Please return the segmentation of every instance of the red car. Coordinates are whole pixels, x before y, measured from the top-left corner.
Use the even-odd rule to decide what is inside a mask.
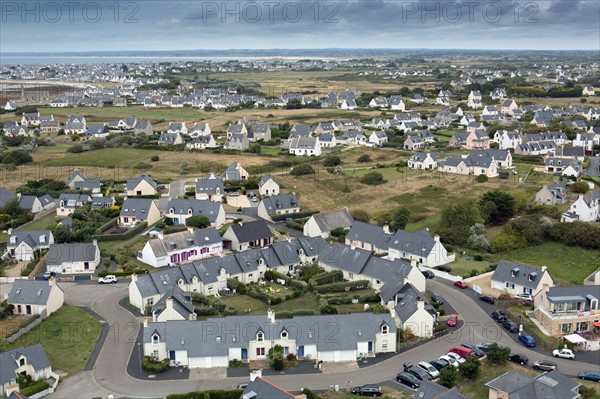
[[[462,281],[456,281],[453,285],[459,288],[464,289],[468,288],[468,284],[466,282]]]
[[[451,314],[448,319],[447,321],[447,325],[450,327],[455,327],[457,324],[458,317],[457,314]]]

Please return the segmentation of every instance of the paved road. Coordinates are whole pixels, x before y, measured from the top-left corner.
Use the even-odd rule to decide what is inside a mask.
[[[187,392],[195,390],[214,389],[229,389],[237,383],[245,382],[247,378],[229,378],[221,380],[152,381],[136,380],[125,373],[126,366],[133,350],[137,349],[136,342],[140,320],[118,305],[118,301],[127,295],[127,289],[125,283],[109,286],[69,284],[60,284],[65,290],[68,303],[87,305],[109,322],[110,331],[92,373],[82,373],[65,380],[52,398],[91,398],[105,395],[109,392],[117,396],[148,398],[163,397],[170,393]],[[430,360],[446,353],[449,348],[459,343],[467,341],[476,342],[491,341],[510,347],[513,351],[526,354],[532,362],[539,359],[553,360],[557,363],[561,372],[570,375],[575,375],[582,371],[593,369],[589,364],[562,359],[554,359],[550,356],[538,354],[513,341],[501,327],[491,320],[486,312],[471,298],[461,290],[440,281],[428,280],[428,288],[444,297],[446,301],[452,304],[465,323],[463,327],[451,334],[427,344],[426,351],[421,347],[415,348],[369,367],[341,374],[283,375],[270,377],[270,380],[288,390],[296,391],[306,386],[316,390],[326,389],[335,384],[342,386],[381,382],[393,379],[404,361],[417,362],[423,360]]]
[[[586,175],[597,178],[600,178],[600,156],[595,156],[597,157],[589,157],[589,164],[588,168],[585,173]]]

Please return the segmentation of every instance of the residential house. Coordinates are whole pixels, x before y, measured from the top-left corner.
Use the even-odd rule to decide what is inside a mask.
[[[386,99],[387,103],[387,107],[388,105],[391,110],[396,110],[404,112],[406,108],[406,106],[402,96],[391,96],[390,98]],[[417,102],[421,100],[415,101],[411,100],[413,102]],[[422,100],[421,103],[423,102]]]
[[[377,108],[386,107],[388,106],[388,102],[386,98],[384,97],[376,97],[372,98],[368,105],[371,108]]]
[[[138,120],[133,130],[135,134],[144,134],[148,136],[150,136],[154,134],[153,127],[150,121],[146,120]]]
[[[250,373],[250,381],[239,399],[304,399],[303,396],[301,397],[294,395],[274,384],[262,378],[262,370],[255,370]]]
[[[485,106],[482,111],[482,116],[494,116],[499,114],[499,113],[498,109],[494,106],[492,105],[488,105],[490,106]]]
[[[407,164],[409,169],[423,170],[428,169],[437,169],[438,164],[437,163],[437,158],[434,153],[430,153],[416,152],[408,159]]]
[[[527,155],[539,155],[554,154],[557,148],[557,144],[553,141],[538,141],[540,142],[525,143],[517,145],[514,149],[514,154],[526,156]]]
[[[499,149],[503,150],[514,149],[519,145],[523,143],[521,134],[517,131],[513,131],[499,130],[495,132],[493,141],[499,144]]]
[[[6,249],[8,254],[15,259],[19,261],[30,261],[34,259],[34,255],[36,251],[41,251],[49,248],[50,245],[54,243],[54,238],[52,232],[48,230],[30,231],[32,230],[10,230]]]
[[[176,320],[196,320],[196,314],[194,310],[195,309],[189,292],[183,292],[177,285],[173,285],[169,291],[152,306],[151,313],[153,322],[164,322]]]
[[[566,200],[566,188],[560,183],[556,182],[551,184],[543,186],[536,194],[534,203],[541,205],[558,205],[564,203]]]
[[[579,391],[580,383],[573,379],[567,377],[555,370],[553,371],[545,372],[535,377],[523,374],[517,371],[509,371],[494,379],[484,385],[489,388],[489,399],[577,399],[582,397]]]
[[[65,183],[69,188],[77,190],[85,191],[89,191],[93,194],[97,194],[101,192],[101,183],[100,179],[89,179],[84,176],[78,169],[74,169],[70,174]]]
[[[23,195],[19,194],[19,207],[23,209],[27,210],[35,214],[51,208],[56,205],[54,201],[48,194],[38,197],[31,195]]]
[[[152,196],[157,195],[158,191],[158,185],[148,174],[142,173],[139,177],[128,179],[125,186],[127,196]]]
[[[108,126],[109,130],[114,131],[122,132],[123,131],[130,131],[137,127],[138,122],[136,118],[124,118],[121,119],[109,121]]]
[[[406,331],[410,330],[415,336],[422,338],[428,338],[432,336],[437,316],[435,309],[429,303],[423,294],[410,283],[405,281],[409,279],[395,277],[384,283],[379,292],[381,298],[381,302],[387,309],[391,311],[398,328]]]
[[[582,92],[583,96],[594,96],[595,94],[595,89],[591,86],[585,86]]]
[[[159,267],[172,266],[222,254],[223,252],[223,241],[214,227],[193,230],[191,229],[165,235],[159,233],[157,237],[148,240],[138,255],[138,260],[157,268]]]
[[[234,181],[247,180],[250,176],[248,172],[243,168],[239,162],[233,162],[226,170],[223,176],[223,181]]]
[[[464,396],[460,394],[456,387],[449,389],[435,383],[427,381],[420,381],[420,385],[417,390],[417,392],[413,395],[413,399],[469,399]]]
[[[333,134],[328,133],[324,133],[324,134],[319,135],[319,143],[322,149],[323,148],[329,148],[336,147],[338,143],[337,144],[337,139],[335,135]]]
[[[50,245],[46,262],[46,271],[60,274],[84,274],[93,273],[100,262],[100,251],[95,240],[91,243],[77,243],[55,244]]]
[[[600,133],[577,133],[576,137],[573,141],[573,147],[583,147],[587,153],[591,153],[593,150],[595,145],[600,145]]]
[[[483,106],[482,101],[482,96],[480,92],[481,91],[471,91],[469,95],[468,96],[468,100],[467,104],[469,108],[475,109],[484,107]]]
[[[403,148],[407,150],[414,151],[419,150],[425,147],[426,143],[425,139],[418,135],[408,135],[403,144]]]
[[[228,134],[228,137],[223,147],[227,149],[232,149],[242,151],[249,149],[249,140],[248,135],[244,134]],[[238,126],[237,124],[232,126]]]
[[[162,132],[158,140],[158,145],[180,145],[185,143],[185,142],[180,132],[171,133],[167,132]]]
[[[443,160],[438,163],[438,171],[463,175],[484,175],[488,177],[495,177],[499,176],[497,162],[491,157],[482,155],[480,156],[470,156],[458,158],[453,157],[449,157]]]
[[[417,104],[422,104],[424,103],[426,98],[422,95],[418,93],[416,93],[411,96],[410,101]],[[404,109],[401,110],[404,111]]]
[[[61,127],[60,123],[59,122],[54,120],[49,120],[51,121],[41,121],[40,124],[39,129],[41,133],[56,133],[60,131]]]
[[[367,142],[367,138],[363,132],[359,130],[352,130],[344,132],[340,137],[337,138],[337,143],[342,145],[351,146],[356,146],[365,145]]]
[[[432,236],[427,229],[416,232],[411,232],[399,230],[392,234],[389,230],[388,226],[381,227],[357,221],[354,221],[353,225],[346,235],[345,242],[348,245],[370,251],[378,255],[388,254],[388,259],[401,259],[416,260],[419,265],[433,267],[449,263],[455,260],[455,255],[449,253],[440,241],[439,236]],[[421,287],[416,286],[421,291]]]
[[[498,100],[503,99],[507,96],[507,90],[504,88],[499,88],[494,90],[490,93],[490,97],[494,100]]]
[[[255,220],[257,221],[245,222],[240,222],[236,224],[232,224],[223,235],[226,247],[234,251],[244,251],[250,248],[263,248],[273,243],[273,234],[265,221],[261,220]]]
[[[357,108],[357,105],[355,100],[353,99],[344,99],[341,104],[340,107],[342,109],[349,110],[353,110]]]
[[[112,207],[115,206],[116,202],[114,197],[93,197],[92,200],[90,207],[91,210],[99,210]]]
[[[288,153],[299,156],[321,156],[321,146],[320,141],[318,137],[293,137],[289,145]]]
[[[55,283],[54,279],[46,280],[22,280],[18,279],[14,281],[6,303],[14,305],[13,313],[19,315],[42,315],[46,317],[61,308],[64,303],[64,293],[59,286]]]
[[[7,111],[15,111],[17,108],[17,104],[15,101],[9,100],[11,101],[7,101],[4,107],[4,110]]]
[[[189,131],[189,135],[192,137],[204,136],[211,135],[212,133],[211,129],[208,122],[203,123],[201,122],[197,122],[193,127],[191,131]]]
[[[251,124],[248,133],[248,137],[250,141],[254,142],[260,140],[267,141],[271,140],[271,129],[269,124]]]
[[[68,216],[72,214],[76,209],[83,207],[86,203],[91,202],[91,197],[86,194],[60,194],[58,201],[58,205],[56,208],[57,216]]]
[[[170,122],[168,128],[167,133],[171,133],[188,134],[188,130],[185,122]]]
[[[196,149],[203,150],[207,148],[217,148],[219,145],[214,138],[212,134],[206,135],[198,136],[191,141],[186,144],[186,148],[191,149]]]
[[[186,224],[186,220],[191,217],[198,216],[202,216],[207,217],[213,227],[220,228],[225,222],[225,212],[221,203],[206,200],[188,199],[178,199],[174,198],[169,201],[165,215],[165,217],[172,219],[174,224]]]
[[[486,130],[482,129],[474,129],[467,135],[465,145],[465,149],[470,150],[486,150],[490,148],[490,139],[488,134]]]
[[[264,174],[258,184],[259,195],[264,197],[266,196],[279,195],[280,189],[279,184],[268,174]]]
[[[388,142],[388,138],[387,134],[383,131],[373,131],[369,137],[369,143],[371,143],[375,145],[376,146],[382,146],[383,144]]]
[[[222,202],[222,198],[225,193],[223,179],[220,177],[218,177],[212,172],[200,179],[196,179],[195,184],[195,198],[199,200],[206,200],[218,202]]]
[[[544,169],[545,173],[559,174],[562,176],[578,178],[581,174],[583,170],[583,163],[579,160],[570,158],[554,157],[546,156],[544,160]]]
[[[105,138],[109,136],[109,130],[105,123],[96,123],[95,124],[91,124],[87,125],[86,131],[84,133],[86,137],[91,138]]]
[[[561,218],[561,222],[572,222],[576,221],[591,222],[597,221],[600,215],[600,190],[583,195],[579,195],[578,199],[571,205],[569,211],[564,213]]]
[[[534,297],[538,295],[545,285],[552,287],[554,284],[550,275],[545,266],[539,267],[518,262],[500,261],[491,278],[491,288],[496,290],[501,293],[507,293],[512,295],[523,294],[529,294]]]
[[[449,147],[465,147],[467,138],[468,137],[470,133],[468,132],[459,132],[461,133],[454,134],[449,141],[448,144]]]
[[[310,136],[313,130],[313,129],[310,125],[300,124],[294,124],[290,130],[290,137],[300,136],[301,137],[305,137]],[[320,131],[317,133],[321,134],[326,132],[325,131]],[[330,133],[334,133],[332,129]],[[320,123],[319,126],[321,125]]]
[[[229,124],[227,131],[227,138],[229,138],[234,135],[241,135],[248,136],[248,131],[245,124]]]
[[[18,380],[20,375],[30,376],[32,381],[40,381],[48,379],[53,374],[51,364],[41,345],[38,343],[31,346],[25,347],[20,347],[0,353],[0,395],[9,397],[16,392],[20,392]]]
[[[513,115],[513,112],[518,108],[518,104],[512,99],[507,99],[502,102],[501,108],[501,112],[506,115]]]
[[[308,358],[325,362],[344,362],[353,361],[364,356],[374,356],[381,353],[395,352],[397,330],[393,319],[389,314],[359,313],[337,315],[297,316],[290,319],[276,319],[273,311],[269,310],[267,315],[251,315],[237,316],[201,321],[168,321],[164,323],[144,323],[143,334],[143,354],[157,359],[172,358],[174,365],[186,366],[190,369],[220,367],[227,367],[230,360],[252,361],[266,359],[269,348],[275,345],[283,346],[284,356],[293,354],[300,358]],[[327,339],[326,326],[335,325],[345,338],[333,340]],[[218,331],[208,339],[200,340],[195,338],[207,329],[207,325],[216,326]]]
[[[293,194],[275,195],[263,198],[257,208],[258,216],[268,221],[273,221],[272,217],[275,215],[290,215],[300,212],[300,205],[296,196]]]
[[[483,157],[492,158],[496,164],[498,168],[509,169],[513,167],[512,160],[512,154],[507,150],[488,149],[483,151],[471,151],[468,156],[469,158],[478,157]]]
[[[120,227],[133,227],[139,223],[146,222],[149,226],[159,221],[161,217],[160,212],[154,200],[147,198],[132,198],[130,197],[125,199],[120,211],[118,223]]]
[[[26,126],[30,126],[34,127],[39,125],[40,123],[40,116],[39,112],[34,112],[36,113],[23,113],[21,120],[21,125]]]
[[[320,236],[325,239],[329,238],[332,230],[339,229],[351,229],[354,220],[348,209],[344,207],[344,209],[318,213],[311,216],[304,225],[303,230],[303,235],[310,237],[316,237]]]
[[[81,135],[85,133],[87,129],[87,124],[86,120],[84,116],[69,116],[65,123],[63,128],[66,135],[75,134]]]
[[[545,287],[539,295],[539,300],[536,301],[535,312],[534,314],[536,319],[552,336],[559,337],[573,333],[586,332],[592,331],[595,327],[594,323],[599,324],[600,308],[599,304],[600,296],[600,285],[580,285],[576,286]]]

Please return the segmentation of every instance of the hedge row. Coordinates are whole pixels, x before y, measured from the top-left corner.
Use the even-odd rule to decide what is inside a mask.
[[[309,284],[313,286],[316,285],[323,285],[330,284],[336,282],[343,282],[343,272],[340,270],[329,272],[323,272],[316,275],[309,280]]]
[[[147,273],[147,270],[143,269],[135,269],[133,270],[128,272],[122,271],[124,272],[118,272],[106,270],[103,270],[98,273],[98,277],[105,277],[108,275],[114,275],[118,277],[125,277],[129,276],[133,274],[137,274],[138,275]]]
[[[29,397],[34,395],[35,394],[43,391],[49,388],[51,386],[45,381],[39,381],[34,384],[28,387],[21,390],[20,391],[21,395]]]
[[[110,220],[109,221],[97,228],[96,232],[97,234],[101,234],[111,228],[117,225],[118,219],[119,218],[115,218]]]
[[[359,280],[357,281],[347,282],[343,282],[330,284],[314,287],[314,290],[319,293],[327,293],[338,292],[353,291],[368,288],[370,283],[366,280]]]
[[[228,391],[218,390],[208,390],[206,391],[197,391],[191,392],[184,394],[171,394],[166,397],[168,399],[240,399],[240,398],[244,390],[232,390]]]
[[[303,212],[284,214],[275,214],[269,215],[274,222],[285,220],[289,218],[291,219],[295,219],[308,218],[315,214],[319,213],[319,211],[303,211]]]
[[[298,309],[293,311],[281,310],[277,312],[276,311],[276,315],[277,319],[290,319],[296,316],[311,316],[318,315],[318,312],[314,310],[310,309]]]
[[[152,361],[149,356],[145,356],[142,360],[142,365],[143,369],[149,372],[157,373],[161,373],[167,371],[170,365],[170,360],[167,358],[159,362]]]
[[[333,305],[350,304],[354,298],[349,296],[336,296],[327,298],[329,304]],[[380,298],[379,294],[368,294],[357,297],[359,303],[376,303],[380,302]]]
[[[142,222],[129,230],[123,234],[109,234],[99,235],[93,236],[98,242],[115,241],[127,240],[138,234],[142,233],[147,227],[147,222]]]

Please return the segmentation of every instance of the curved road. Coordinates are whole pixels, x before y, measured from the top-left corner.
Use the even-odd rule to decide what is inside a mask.
[[[69,378],[62,383],[52,398],[88,398],[105,396],[109,393],[119,396],[146,398],[164,397],[168,394],[210,389],[229,389],[237,383],[248,381],[247,377],[216,380],[196,380],[152,381],[135,379],[126,373],[127,364],[133,350],[137,350],[136,340],[141,320],[119,306],[118,301],[127,295],[127,288],[120,284],[106,288],[100,286],[64,284],[67,298],[82,298],[102,288],[102,293],[88,305],[109,323],[110,330],[92,372],[85,372]],[[282,375],[268,377],[276,384],[288,390],[297,391],[304,387],[319,390],[338,384],[342,387],[367,383],[374,383],[393,379],[404,361],[417,362],[423,360],[431,360],[445,354],[449,348],[459,343],[467,341],[475,342],[490,341],[509,347],[516,352],[526,354],[531,362],[541,359],[556,361],[561,372],[573,376],[579,373],[594,368],[590,364],[563,359],[556,359],[530,350],[512,340],[501,326],[495,323],[477,303],[459,289],[433,280],[427,280],[428,288],[444,297],[456,310],[465,323],[462,328],[446,336],[427,344],[426,356],[423,347],[418,347],[366,368],[341,374]]]

